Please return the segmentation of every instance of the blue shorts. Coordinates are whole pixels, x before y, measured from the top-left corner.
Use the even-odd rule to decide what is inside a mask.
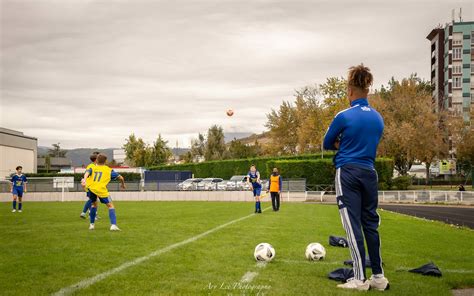
[[[21,197],[23,196],[23,188],[19,188],[14,186],[12,192],[12,194],[16,196]]]
[[[254,197],[260,196],[261,194],[261,192],[262,188],[260,187],[254,187],[253,189],[253,193]]]
[[[107,204],[111,202],[111,198],[110,196],[108,197],[102,198],[104,197],[98,197],[97,195],[90,191],[89,192],[88,190],[87,195],[92,202],[96,202],[98,198],[102,204]]]

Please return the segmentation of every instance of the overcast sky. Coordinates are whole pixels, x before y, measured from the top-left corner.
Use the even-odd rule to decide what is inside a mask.
[[[188,146],[191,138],[214,124],[223,125],[225,132],[260,132],[265,130],[266,114],[285,100],[292,99],[294,89],[308,84],[323,83],[326,77],[345,75],[349,66],[363,62],[373,70],[376,88],[387,82],[391,76],[401,78],[415,72],[428,80],[430,68],[430,45],[426,37],[435,25],[451,21],[451,8],[462,7],[464,20],[472,22],[474,13],[473,1],[224,1],[88,1],[70,0],[48,1],[1,0],[0,126],[21,131],[38,138],[40,146],[60,142],[64,148],[89,147],[120,147],[131,132],[151,143],[159,132],[173,145]],[[235,109],[235,116],[228,119],[224,112],[229,108]]]

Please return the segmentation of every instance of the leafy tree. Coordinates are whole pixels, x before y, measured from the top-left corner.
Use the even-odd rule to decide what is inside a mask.
[[[186,157],[190,160],[186,162],[193,162],[198,157],[204,157],[204,153],[206,148],[206,142],[205,137],[203,134],[199,133],[197,139],[195,139],[191,140],[191,149],[189,152],[190,154]]]
[[[267,116],[267,122],[266,127],[269,128],[273,146],[273,154],[285,154],[308,153],[321,151],[321,146],[324,135],[331,121],[338,112],[348,107],[347,94],[346,96],[347,82],[342,78],[332,77],[327,79],[324,84],[307,86],[295,91],[295,99],[294,106],[289,102],[286,101],[281,104],[278,111],[272,110]]]
[[[126,162],[132,166],[142,166],[144,163],[144,157],[146,153],[146,145],[144,141],[140,138],[138,138],[132,133],[126,140],[126,141],[122,148],[124,149],[126,157]]]
[[[123,146],[126,156],[126,160],[130,165],[138,167],[146,167],[158,165],[166,163],[172,154],[171,149],[167,146],[168,142],[166,141],[159,135],[157,139],[152,146],[147,145],[141,138],[137,138],[133,133],[128,138]]]
[[[270,136],[273,142],[272,148],[274,153],[283,154],[295,154],[297,151],[298,135],[299,119],[296,111],[289,101],[284,101],[280,106],[278,111],[272,109],[272,110],[267,116],[268,120],[265,126],[270,129]]]
[[[429,168],[432,162],[436,159],[444,156],[448,151],[441,123],[442,113],[434,113],[433,109],[431,93],[431,86],[427,82],[420,79],[415,74],[407,78],[398,81],[392,78],[389,82],[389,87],[384,87],[371,98],[371,104],[382,114],[385,124],[384,134],[379,149],[380,154],[394,158],[395,169],[402,175],[407,175],[411,167],[416,159],[425,163],[427,175],[429,177]]]
[[[230,142],[229,149],[229,158],[235,159],[239,159],[255,157],[258,155],[259,145],[257,140],[255,144],[256,145],[246,145],[240,141],[235,139]]]
[[[223,159],[224,154],[226,150],[224,135],[222,127],[217,125],[214,125],[209,128],[207,135],[207,140],[205,145],[204,156],[206,161]]]
[[[48,149],[48,155],[51,157],[65,157],[67,152],[66,150],[61,149],[60,144],[61,143],[56,143],[58,144],[52,144],[52,146],[53,148]]]

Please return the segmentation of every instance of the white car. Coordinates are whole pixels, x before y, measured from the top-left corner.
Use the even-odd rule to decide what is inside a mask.
[[[213,190],[217,190],[218,188],[218,183],[222,182],[224,180],[221,178],[206,178],[197,184],[197,190],[209,190],[207,191]]]
[[[190,178],[192,179],[188,179],[182,182],[177,185],[177,190],[181,190],[185,191],[192,190],[196,190],[197,188],[197,184],[202,181],[202,178]]]
[[[244,190],[247,185],[247,176],[243,175],[235,175],[237,176],[232,176],[229,181],[226,182],[226,188],[225,190],[233,191],[238,190]]]

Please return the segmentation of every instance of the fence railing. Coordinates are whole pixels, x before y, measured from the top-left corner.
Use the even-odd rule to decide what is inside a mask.
[[[379,202],[396,203],[451,203],[474,204],[474,191],[378,191]],[[335,193],[330,191],[305,191],[304,201],[327,202],[333,202],[337,199]]]
[[[183,185],[183,183],[179,181],[155,181],[151,182],[135,181],[131,181],[125,182],[126,186],[126,191],[246,191],[251,189],[247,184],[239,181],[237,182],[224,180],[223,182],[202,184],[195,183]],[[56,188],[52,178],[41,178],[35,179],[31,178],[28,182],[27,189],[30,192],[63,192],[62,188]],[[303,192],[306,190],[306,179],[284,179],[282,183],[282,191]],[[74,181],[69,188],[65,188],[64,191],[69,192],[80,192],[85,191],[79,181]],[[2,181],[0,184],[0,192],[6,193],[10,191],[10,185],[8,181]],[[121,191],[119,182],[110,182],[107,187],[109,191]],[[267,190],[267,184],[266,180],[263,184],[263,189]]]

